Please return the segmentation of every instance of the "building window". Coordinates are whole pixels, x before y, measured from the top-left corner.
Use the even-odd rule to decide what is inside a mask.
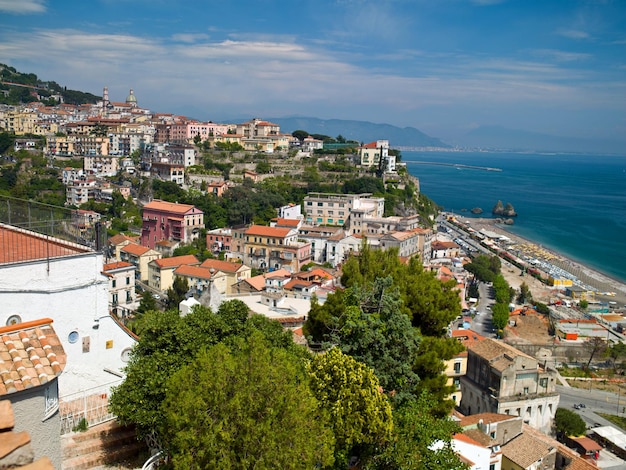
[[[548,379],[546,378],[541,378],[539,382],[539,385],[544,388],[547,387],[548,383]]]
[[[523,393],[526,394],[530,393],[529,392],[529,388],[528,387],[524,387],[523,389]]]
[[[45,397],[44,414],[43,421],[54,415],[59,408],[58,392],[57,383],[55,380],[50,386],[46,387],[45,392]]]
[[[116,288],[116,281],[114,278],[112,281],[112,288]]]
[[[131,279],[129,275],[126,279],[126,285],[130,285],[130,279]]]
[[[455,362],[454,365],[454,370],[455,374],[459,374],[461,371],[461,362]]]

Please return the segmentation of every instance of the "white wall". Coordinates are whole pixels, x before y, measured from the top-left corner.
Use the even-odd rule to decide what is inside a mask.
[[[53,319],[53,327],[62,344],[67,355],[67,364],[59,379],[59,393],[61,397],[118,380],[119,377],[104,370],[109,369],[120,373],[125,364],[121,357],[122,350],[134,346],[136,341],[111,318],[108,311],[108,279],[101,274],[103,263],[102,254],[88,253],[64,258],[31,262],[0,266],[0,325],[5,326],[10,315],[19,315],[23,323],[47,317]],[[78,336],[76,342],[70,344],[69,335],[75,331]],[[89,350],[83,351],[83,341],[89,341]]]

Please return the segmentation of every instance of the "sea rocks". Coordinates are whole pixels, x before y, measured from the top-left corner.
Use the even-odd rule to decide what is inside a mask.
[[[509,218],[518,216],[512,204],[507,202],[506,205],[503,205],[502,201],[498,200],[496,204],[492,210],[492,214],[498,216],[503,216]]]
[[[471,209],[471,212],[474,214],[482,214],[483,212],[482,208],[479,207],[475,207]]]

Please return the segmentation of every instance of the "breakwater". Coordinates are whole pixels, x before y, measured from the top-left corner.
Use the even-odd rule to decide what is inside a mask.
[[[430,165],[445,166],[454,167],[462,169],[473,169],[486,171],[490,171],[501,172],[502,170],[501,168],[489,167],[482,166],[470,165],[455,163],[440,162],[424,161],[411,161],[410,164],[426,165]]]

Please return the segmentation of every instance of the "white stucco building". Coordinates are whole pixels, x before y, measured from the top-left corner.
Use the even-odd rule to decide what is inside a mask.
[[[136,342],[136,337],[109,314],[108,280],[103,274],[103,254],[79,245],[0,223],[0,321],[0,325],[12,325],[48,317],[54,321],[54,327],[67,356],[67,363],[59,382],[59,393],[61,397],[119,381],[123,375],[122,370],[126,363],[130,349]]]

